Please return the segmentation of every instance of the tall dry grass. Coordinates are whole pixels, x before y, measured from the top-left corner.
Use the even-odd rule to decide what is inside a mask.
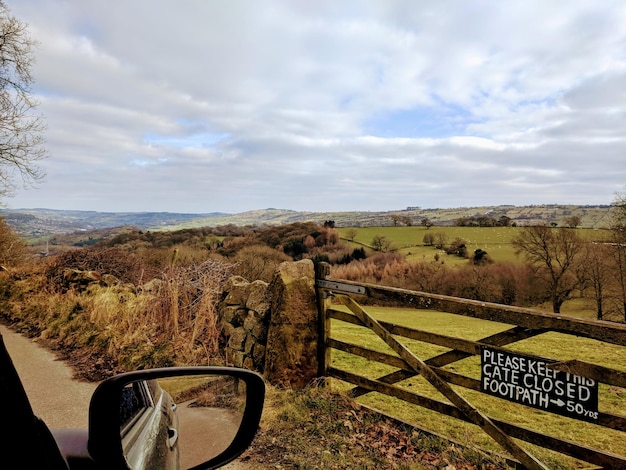
[[[33,336],[37,336],[54,343],[55,347],[73,354],[77,351],[105,369],[103,373],[147,367],[200,364],[218,364],[222,362],[220,350],[220,333],[215,306],[223,284],[232,273],[232,266],[215,260],[210,260],[185,266],[171,266],[149,282],[136,287],[126,283],[104,286],[93,283],[86,287],[58,287],[58,269],[51,270],[40,265],[37,271],[15,275],[5,272],[0,280],[1,307],[2,315],[19,329]]]

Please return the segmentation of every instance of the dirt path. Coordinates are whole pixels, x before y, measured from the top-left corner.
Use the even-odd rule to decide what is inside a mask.
[[[4,325],[0,325],[0,332],[30,400],[34,412],[51,428],[69,429],[74,428],[86,428],[88,424],[88,412],[89,400],[97,384],[84,382],[73,379],[74,374],[71,368],[58,358],[55,354],[25,337],[12,331]]]

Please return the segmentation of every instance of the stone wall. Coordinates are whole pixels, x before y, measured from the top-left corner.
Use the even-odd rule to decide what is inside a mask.
[[[242,367],[263,373],[265,358],[265,352],[269,322],[269,304],[267,294],[268,284],[259,280],[250,282],[238,275],[228,280],[225,286],[223,298],[217,307],[222,330],[227,342],[225,351],[228,364],[237,367]]]
[[[227,341],[226,356],[228,364],[258,371],[272,384],[299,387],[308,385],[318,375],[317,347],[318,317],[315,295],[315,276],[312,260],[303,260],[296,262],[284,262],[278,268],[270,284],[258,280],[250,282],[239,276],[231,278],[225,287],[223,296],[218,308],[222,330]]]

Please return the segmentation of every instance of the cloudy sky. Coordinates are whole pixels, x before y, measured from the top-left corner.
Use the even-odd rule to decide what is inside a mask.
[[[626,1],[530,0],[509,1],[429,0],[264,0],[183,1],[5,0],[14,15],[27,22],[37,42],[34,90],[46,121],[47,158],[42,165],[48,176],[37,189],[21,190],[6,203],[12,208],[40,207],[105,211],[238,212],[269,207],[316,211],[393,210],[415,205],[427,208],[511,204],[519,205],[551,203],[608,204],[626,188]]]

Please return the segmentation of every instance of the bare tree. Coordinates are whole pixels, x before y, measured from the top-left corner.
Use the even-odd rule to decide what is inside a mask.
[[[386,252],[390,250],[392,245],[392,240],[385,236],[379,235],[374,235],[371,245],[373,249],[377,251]]]
[[[581,262],[578,270],[580,274],[579,278],[584,285],[592,289],[593,294],[596,305],[596,319],[603,320],[606,312],[605,304],[610,288],[610,258],[609,251],[611,246],[602,244],[587,244],[585,251],[585,258],[583,264]]]
[[[581,223],[581,218],[576,215],[572,215],[574,216],[567,217],[565,220],[565,225],[570,228],[574,228],[578,227]]]
[[[358,233],[356,229],[352,228],[351,228],[346,231],[346,238],[351,241],[355,241],[354,240]]]
[[[443,249],[443,248],[447,243],[447,235],[442,232],[438,232],[434,234],[435,240],[434,238],[435,246],[438,249]]]
[[[583,243],[574,230],[559,228],[551,228],[544,226],[531,226],[525,228],[512,242],[517,254],[522,254],[528,263],[545,273],[552,302],[554,313],[559,313],[563,303],[570,298],[570,294],[575,290],[579,282],[575,272],[575,264],[581,255]]]
[[[32,77],[31,68],[34,62],[33,48],[37,45],[28,33],[27,24],[12,16],[5,3],[0,0],[0,196],[11,195],[15,189],[15,176],[19,175],[26,186],[43,179],[44,174],[35,163],[45,157],[47,151],[42,147],[44,126],[42,118],[36,111],[38,103],[31,94]]]
[[[614,201],[611,208],[611,217],[612,215],[611,227],[613,231],[619,232],[623,238],[626,238],[626,192],[622,193],[616,193]]]
[[[614,241],[611,245],[612,248],[611,253],[613,257],[613,273],[614,279],[618,288],[618,294],[617,296],[620,300],[620,308],[622,312],[625,323],[626,321],[626,241],[622,233],[613,231]]]
[[[615,279],[619,288],[622,312],[624,316],[624,321],[626,321],[626,192],[616,194],[615,199],[612,205],[612,219],[611,224],[613,253],[615,269],[614,272]]]

